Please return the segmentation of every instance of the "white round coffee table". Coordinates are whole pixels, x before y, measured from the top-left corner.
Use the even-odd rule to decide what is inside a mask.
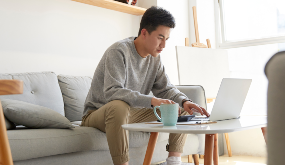
[[[245,116],[238,119],[234,119],[221,121],[217,121],[217,123],[207,124],[192,125],[196,123],[196,122],[179,123],[175,126],[163,126],[163,124],[157,124],[157,122],[153,122],[153,124],[146,123],[142,123],[126,124],[121,126],[126,130],[133,131],[138,131],[151,132],[151,133],[146,153],[143,165],[150,165],[153,153],[158,136],[158,132],[175,133],[198,134],[206,134],[205,143],[205,150],[204,165],[212,165],[213,155],[214,151],[214,165],[218,165],[218,160],[217,147],[214,147],[214,136],[217,136],[218,133],[227,133],[256,128],[262,128],[263,136],[265,133],[265,128],[267,124],[267,117],[265,116],[260,117],[256,116]],[[188,125],[178,125],[180,124],[190,124]]]

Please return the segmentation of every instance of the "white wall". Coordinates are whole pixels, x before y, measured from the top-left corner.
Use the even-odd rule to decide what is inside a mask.
[[[188,5],[188,0],[179,0],[179,2],[171,0],[158,0],[157,5],[169,11],[174,17],[176,22],[176,26],[171,32],[170,37],[166,44],[166,46],[161,54],[161,57],[167,73],[170,79],[173,84],[178,85],[179,83],[178,78],[178,74],[177,63],[175,46],[185,46],[185,37],[189,38],[189,26]]]
[[[93,76],[96,67],[104,52],[110,45],[119,40],[132,36],[137,36],[141,17],[76,2],[68,0],[27,0],[23,1],[15,0],[0,0],[0,73],[34,72],[45,71],[53,71],[57,74],[62,74],[84,76]]]
[[[80,3],[68,0],[27,0],[23,1],[15,0],[0,0],[0,20],[1,24],[0,29],[0,73],[36,72],[43,71],[53,71],[57,74],[63,74],[79,76],[93,76],[95,69],[105,50],[112,44],[117,41],[130,36],[137,36],[141,17]],[[185,37],[189,35],[188,26],[188,4],[187,0],[183,0],[179,4],[169,0],[161,0],[155,4],[153,0],[150,4],[148,1],[139,1],[138,4],[147,5],[158,5],[163,7],[168,10],[174,15],[177,24],[176,28],[172,31],[170,39],[161,55],[168,75],[173,84],[178,84],[178,79],[176,58],[175,45],[183,46]]]

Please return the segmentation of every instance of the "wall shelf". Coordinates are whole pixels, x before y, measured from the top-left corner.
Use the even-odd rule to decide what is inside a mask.
[[[79,2],[87,4],[104,8],[109,9],[126,13],[134,15],[143,15],[146,10],[145,8],[141,8],[141,7],[134,6],[119,2],[112,0],[71,0],[74,1]]]

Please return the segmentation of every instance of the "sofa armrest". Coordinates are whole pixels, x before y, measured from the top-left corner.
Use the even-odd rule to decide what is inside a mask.
[[[177,85],[176,88],[183,93],[190,99],[194,102],[196,103],[207,110],[207,106],[205,94],[205,91],[203,87],[199,85]]]

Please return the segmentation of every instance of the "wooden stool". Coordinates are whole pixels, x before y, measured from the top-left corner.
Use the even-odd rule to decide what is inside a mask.
[[[13,165],[13,162],[10,148],[6,130],[6,126],[4,116],[1,101],[0,99],[0,165]],[[20,94],[24,93],[23,92],[23,81],[19,80],[0,80],[0,95]]]

